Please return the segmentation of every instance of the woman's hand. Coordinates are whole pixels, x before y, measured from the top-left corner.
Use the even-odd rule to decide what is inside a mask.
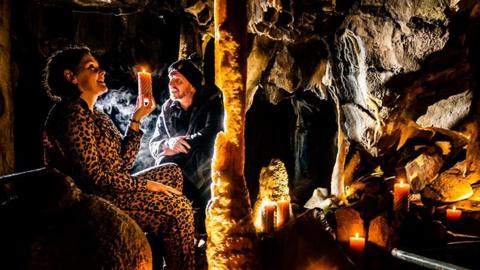
[[[163,193],[167,195],[168,196],[173,196],[173,194],[179,195],[183,194],[181,192],[169,186],[156,182],[148,180],[147,183],[146,187],[148,191]]]
[[[149,115],[155,108],[156,102],[155,104],[155,99],[152,97],[144,97],[140,96],[137,98],[135,110],[132,116],[132,120],[139,122],[145,117]],[[149,100],[146,103],[145,100]]]

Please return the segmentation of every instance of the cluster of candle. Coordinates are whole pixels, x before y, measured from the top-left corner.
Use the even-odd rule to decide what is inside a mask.
[[[399,182],[394,184],[394,194],[393,211],[408,211],[409,207],[408,199],[410,191],[410,184],[402,182],[404,180],[400,180]],[[360,253],[364,251],[366,238],[359,236],[359,233],[355,233],[355,236],[351,236],[349,239],[349,249],[355,252]],[[447,221],[452,222],[460,220],[462,211],[453,206],[453,208],[446,210],[446,217]]]
[[[410,184],[405,183],[402,179],[399,182],[394,184],[394,190],[393,211],[408,211],[409,207],[409,203],[408,199],[410,190]],[[450,222],[454,222],[460,220],[462,211],[453,206],[453,208],[446,210],[446,220]]]
[[[267,233],[272,233],[276,228],[280,228],[286,223],[287,223],[290,218],[290,203],[287,201],[280,201],[274,202],[270,201],[266,201],[262,203],[261,214],[262,228],[262,232]]]
[[[144,106],[148,106],[149,102],[150,104],[150,99],[153,99],[152,88],[152,78],[151,73],[147,72],[146,72],[144,68],[142,71],[138,72],[137,76],[138,82],[138,96],[140,99],[144,104]]]

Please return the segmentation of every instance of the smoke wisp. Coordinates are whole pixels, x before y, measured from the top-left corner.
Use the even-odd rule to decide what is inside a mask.
[[[126,131],[129,124],[129,119],[134,110],[137,96],[132,89],[125,87],[118,89],[111,89],[104,95],[99,98],[96,103],[96,109],[109,115],[123,135]],[[148,144],[151,137],[154,131],[156,121],[158,114],[158,110],[154,110],[151,114],[142,121],[141,128],[144,133],[133,171],[132,173],[140,171],[154,165],[154,160],[150,154]]]

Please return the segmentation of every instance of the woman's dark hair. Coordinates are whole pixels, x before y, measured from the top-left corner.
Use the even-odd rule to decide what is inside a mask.
[[[59,101],[65,98],[74,98],[80,96],[80,92],[77,86],[68,81],[64,76],[64,70],[70,70],[74,72],[84,55],[90,53],[90,49],[88,47],[80,46],[71,46],[55,52],[47,59],[47,63],[44,72],[44,85],[48,96],[54,101]]]

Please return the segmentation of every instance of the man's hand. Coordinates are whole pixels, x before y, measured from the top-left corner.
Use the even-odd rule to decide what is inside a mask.
[[[173,137],[167,140],[165,143],[164,151],[167,156],[173,152],[173,154],[182,153],[187,153],[188,151],[191,147],[187,141],[185,140],[188,136],[179,136],[177,137]]]

